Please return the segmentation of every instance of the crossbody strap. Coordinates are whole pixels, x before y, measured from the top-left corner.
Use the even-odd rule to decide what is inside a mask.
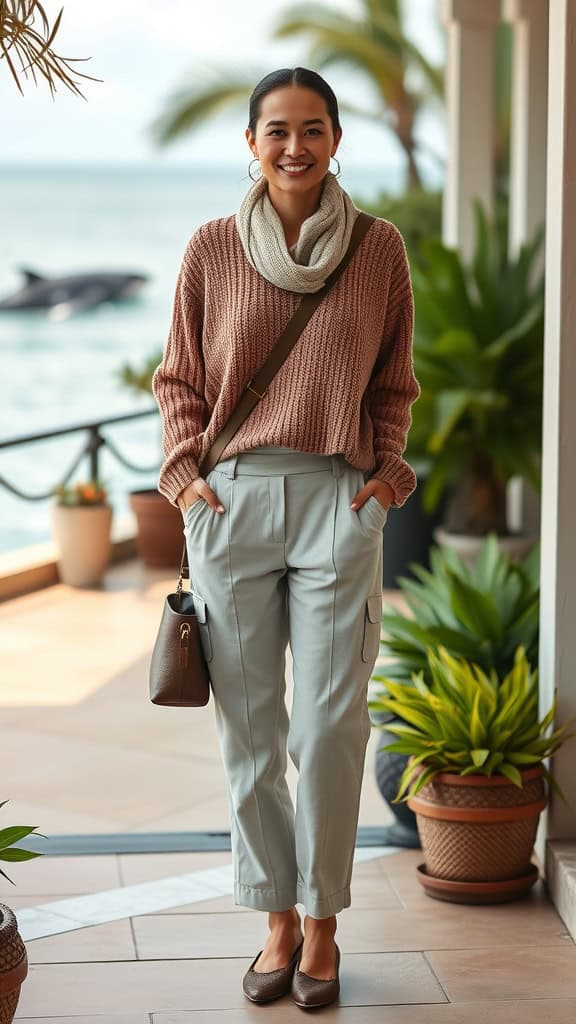
[[[235,408],[203,459],[199,467],[200,476],[204,477],[217,463],[228,444],[256,404],[262,399],[270,383],[286,359],[315,310],[340,275],[346,268],[375,218],[361,210],[354,223],[348,247],[344,257],[328,277],[321,289],[313,293],[305,293],[289,322],[275,344],[258,372],[247,384]],[[177,592],[182,590],[182,578],[190,579],[186,541],[183,548]]]

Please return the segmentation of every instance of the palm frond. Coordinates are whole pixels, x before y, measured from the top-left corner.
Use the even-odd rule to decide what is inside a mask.
[[[152,139],[159,146],[163,146],[188,133],[220,111],[246,105],[256,81],[266,73],[261,70],[246,70],[232,75],[225,69],[214,68],[201,76],[196,68],[193,82],[190,86],[184,85],[167,98],[163,112],[150,125]],[[206,84],[206,76],[211,74],[214,82]]]
[[[71,91],[85,99],[74,76],[94,81],[102,80],[76,70],[72,65],[89,58],[70,58],[57,55],[52,46],[61,23],[63,8],[58,14],[51,29],[47,14],[39,0],[0,0],[0,60],[4,59],[19,91],[23,94],[20,76],[31,79],[38,85],[38,75],[45,79],[53,96],[58,84],[62,84]]]

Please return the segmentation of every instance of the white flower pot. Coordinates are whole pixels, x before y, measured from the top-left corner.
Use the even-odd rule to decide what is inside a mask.
[[[450,547],[459,555],[468,566],[472,566],[486,538],[462,534],[451,533],[440,526],[434,530],[434,539],[437,544]],[[516,534],[518,535],[502,536],[497,537],[498,548],[507,554],[510,559],[517,561],[522,560],[537,540],[537,536],[530,534]]]
[[[53,505],[52,510],[52,519],[55,540],[59,550],[58,566],[61,582],[78,587],[96,587],[101,585],[104,571],[109,562],[111,542],[112,507],[108,505],[93,505],[75,506]]]

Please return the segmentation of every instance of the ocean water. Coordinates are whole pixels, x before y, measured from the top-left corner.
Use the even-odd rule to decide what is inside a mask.
[[[0,313],[0,349],[2,361],[0,438],[4,440],[155,406],[151,397],[133,395],[118,381],[118,370],[125,362],[139,365],[163,347],[168,333],[176,278],[186,242],[199,223],[235,212],[251,183],[244,167],[20,167],[0,167],[0,298],[21,287],[21,267],[49,276],[92,271],[139,271],[150,275],[142,294],[120,304],[106,304],[63,320],[51,319],[45,311]],[[84,443],[83,434],[0,450],[0,553],[51,538],[51,488],[63,478]],[[115,514],[128,511],[127,492],[132,487],[155,487],[160,456],[160,420],[156,414],[135,423],[104,428],[104,432],[130,461],[149,470],[141,475],[127,471],[101,449],[101,474],[108,486]],[[360,205],[383,189],[398,191],[402,184],[399,169],[379,166],[343,170],[339,181]],[[4,480],[29,496],[46,496],[37,501],[21,500],[1,485]],[[89,477],[87,461],[73,474],[73,481]]]

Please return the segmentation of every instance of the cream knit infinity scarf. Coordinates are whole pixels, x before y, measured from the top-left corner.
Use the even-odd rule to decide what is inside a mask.
[[[318,209],[303,222],[296,245],[288,249],[281,220],[268,195],[268,180],[263,176],[257,179],[244,198],[236,215],[236,225],[247,258],[251,265],[270,282],[286,290],[297,292],[317,292],[345,254],[355,220],[359,212],[348,193],[342,188],[332,172],[327,171]]]

